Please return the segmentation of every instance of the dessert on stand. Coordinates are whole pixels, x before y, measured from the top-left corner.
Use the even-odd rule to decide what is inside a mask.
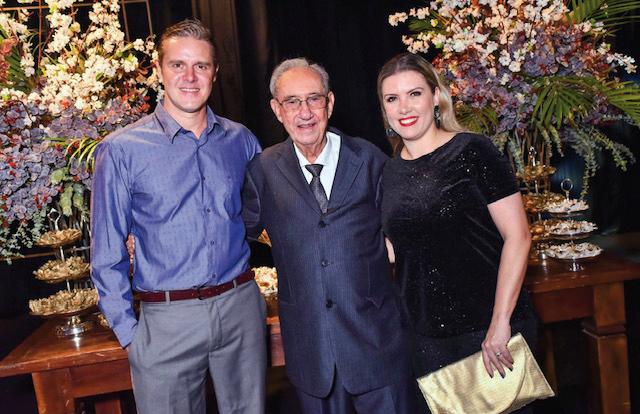
[[[603,250],[598,246],[589,242],[575,243],[571,242],[549,246],[546,251],[547,256],[556,260],[565,261],[569,264],[569,269],[573,271],[578,271],[583,269],[582,263],[595,259]]]
[[[267,311],[268,315],[277,315],[277,285],[278,287],[277,273],[275,268],[262,266],[253,268],[256,282],[265,301],[267,306]]]
[[[541,164],[537,159],[535,149],[531,148],[529,152],[529,165],[524,168],[524,173],[517,176],[527,188],[527,193],[523,195],[524,206],[528,216],[530,229],[532,236],[532,249],[530,257],[531,262],[540,262],[549,258],[567,263],[570,271],[578,271],[583,269],[582,264],[597,257],[602,251],[601,247],[588,242],[574,243],[578,240],[587,239],[597,229],[597,225],[584,219],[584,214],[588,211],[589,207],[585,201],[571,198],[570,193],[574,186],[570,179],[564,179],[561,183],[561,188],[565,195],[550,192],[550,176],[555,173],[555,168]]]
[[[597,229],[597,225],[584,219],[580,219],[589,208],[588,204],[582,200],[571,199],[569,195],[573,185],[570,179],[566,179],[561,182],[561,187],[566,197],[560,202],[552,203],[547,206],[547,212],[558,221],[552,225],[549,229],[551,239],[566,242],[548,245],[545,250],[545,255],[555,260],[566,262],[570,271],[578,271],[584,268],[582,264],[597,257],[602,251],[600,247],[592,243],[587,242],[575,243],[575,241],[586,239],[592,235],[593,231]]]
[[[97,312],[98,295],[89,278],[90,270],[90,264],[84,260],[83,255],[75,255],[78,251],[70,248],[81,239],[82,233],[80,229],[71,228],[59,229],[59,223],[60,215],[54,209],[49,216],[52,220],[54,229],[42,235],[36,244],[41,247],[48,247],[52,249],[56,258],[48,261],[33,273],[37,279],[52,284],[58,284],[65,283],[65,288],[48,297],[29,301],[29,306],[32,315],[48,318],[60,319],[61,323],[56,328],[56,335],[60,337],[78,336],[95,326],[94,318],[89,316]]]
[[[554,193],[550,191],[550,176],[555,173],[556,169],[548,164],[548,159],[542,156],[540,158],[535,148],[531,147],[528,152],[528,165],[525,166],[522,173],[517,173],[516,176],[522,183],[526,191],[522,196],[525,209],[529,222],[529,227],[532,237],[532,247],[529,261],[536,262],[546,259],[545,251],[550,235],[549,228],[556,223],[556,220],[544,218],[548,205],[562,201],[565,198],[560,194]]]

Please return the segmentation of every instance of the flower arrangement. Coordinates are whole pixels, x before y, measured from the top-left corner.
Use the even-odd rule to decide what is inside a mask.
[[[507,148],[517,170],[522,172],[528,161],[529,148],[533,147],[543,163],[548,164],[554,149],[562,156],[564,144],[572,146],[585,161],[582,197],[587,193],[589,178],[593,176],[598,166],[596,155],[601,150],[610,150],[618,167],[624,170],[635,159],[628,148],[610,139],[599,127],[617,119],[640,126],[640,88],[632,82],[624,82],[617,77],[621,72],[634,73],[636,68],[634,59],[612,51],[608,41],[616,26],[638,18],[633,13],[640,9],[640,2],[633,0],[571,0],[571,9],[561,0],[432,0],[428,6],[389,16],[389,23],[394,26],[407,21],[412,34],[401,37],[409,51],[426,53],[433,47],[440,52],[432,63],[450,84],[459,120],[470,129],[490,136],[501,150]]]
[[[12,14],[3,11],[4,1],[0,1],[0,258],[18,254],[22,247],[29,247],[46,229],[48,212],[54,208],[65,216],[86,222],[93,149],[105,135],[140,118],[149,110],[148,93],[151,88],[158,90],[157,76],[151,64],[155,57],[154,44],[151,39],[127,42],[118,22],[119,0],[96,0],[88,16],[88,27],[84,30],[76,19],[74,0],[46,0],[48,30],[34,31],[28,28],[30,9],[25,7]]]

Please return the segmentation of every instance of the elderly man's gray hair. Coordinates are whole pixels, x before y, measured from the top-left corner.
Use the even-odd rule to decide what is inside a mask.
[[[316,71],[320,76],[322,81],[323,91],[325,95],[329,92],[329,76],[326,70],[320,65],[316,63],[312,63],[306,58],[301,57],[297,58],[288,59],[282,62],[274,69],[271,77],[269,86],[272,97],[275,97],[277,81],[287,71],[294,68],[307,67]]]

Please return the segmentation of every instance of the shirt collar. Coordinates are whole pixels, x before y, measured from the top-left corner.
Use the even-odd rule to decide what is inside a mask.
[[[316,159],[315,164],[327,165],[331,162],[331,158],[333,153],[332,148],[336,143],[334,142],[336,138],[339,138],[335,133],[328,131],[325,134],[326,138],[326,142],[321,152]],[[302,153],[294,143],[294,149],[300,165],[304,171],[305,166],[311,164]]]
[[[176,135],[179,131],[184,130],[180,125],[166,110],[160,101],[156,106],[154,113],[168,139],[173,143]],[[216,124],[222,126],[218,119],[209,106],[207,106],[207,125],[205,129],[207,135],[212,132]]]

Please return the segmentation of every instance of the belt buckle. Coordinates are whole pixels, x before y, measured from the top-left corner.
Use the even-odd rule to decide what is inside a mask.
[[[207,287],[200,287],[196,289],[198,296],[197,298],[200,300],[202,300],[206,299],[206,298],[202,296],[202,290],[207,289]]]

